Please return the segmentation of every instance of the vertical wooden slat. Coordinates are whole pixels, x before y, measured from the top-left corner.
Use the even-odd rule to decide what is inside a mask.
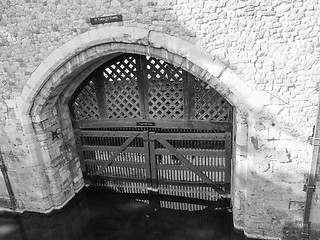
[[[155,139],[155,134],[154,132],[150,132],[149,134],[149,138],[150,144],[149,143],[150,155],[150,160],[151,176],[152,182],[151,180],[152,188],[153,190],[158,189],[157,166],[156,156],[155,151],[155,143],[156,137]]]
[[[148,188],[152,188],[152,181],[151,170],[151,166],[149,150],[150,149],[149,142],[149,136],[147,131],[144,131],[142,135],[143,137],[144,156],[145,160],[145,165],[146,175],[145,177],[147,181],[147,184]]]
[[[231,160],[232,156],[231,151],[231,132],[226,132],[225,135],[225,153],[226,151],[225,160],[225,181],[226,183],[230,183],[231,179]]]
[[[194,76],[187,72],[184,72],[184,80],[183,84],[184,84],[183,88],[184,92],[184,120],[193,119],[194,117],[194,103],[195,105],[194,96]]]
[[[140,114],[143,119],[147,118],[149,114],[148,107],[148,81],[147,74],[146,69],[147,71],[146,65],[146,61],[145,56],[143,56],[137,55],[136,61],[137,63],[137,81],[139,98],[140,108]]]
[[[94,82],[96,97],[97,99],[98,111],[101,118],[106,118],[107,116],[107,112],[106,95],[105,82],[104,80],[103,71],[98,71],[94,76]]]

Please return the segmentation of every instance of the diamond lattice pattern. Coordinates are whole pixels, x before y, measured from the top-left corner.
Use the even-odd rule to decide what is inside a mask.
[[[232,109],[231,105],[216,91],[203,81],[199,79],[195,79],[194,84],[194,93],[195,91],[194,98],[194,118],[198,120],[217,121],[231,121],[232,117],[231,111]]]
[[[106,89],[106,96],[108,119],[130,118],[140,118],[140,111],[138,90],[137,83],[137,73],[136,60],[133,56],[129,56],[129,57],[115,63],[107,67],[104,72]]]
[[[106,106],[107,118],[112,119],[137,118],[141,118],[140,111],[140,103],[144,101],[139,101],[138,78],[142,76],[146,77],[145,81],[148,86],[148,104],[146,108],[151,119],[184,119],[184,97],[189,95],[185,92],[191,90],[185,88],[183,83],[186,79],[187,73],[183,70],[161,60],[146,56],[140,59],[145,62],[145,75],[141,74],[140,72],[138,55],[132,55],[128,54],[106,66],[103,71],[104,81],[106,92]],[[193,120],[219,121],[232,121],[232,106],[218,93],[205,82],[195,78],[192,87],[193,97],[189,102],[191,105],[186,109],[193,109],[193,113],[189,114]],[[73,112],[76,119],[100,119],[94,81],[90,80],[84,85],[76,97],[72,105]]]
[[[73,113],[76,119],[98,119],[100,118],[95,90],[95,87],[93,81],[89,81],[83,88],[74,101],[72,105],[73,111]]]
[[[176,68],[172,65],[160,60],[151,57],[147,59],[147,76],[149,83],[149,114],[150,118],[161,119],[182,119],[184,111],[183,110],[183,73],[182,69]]]

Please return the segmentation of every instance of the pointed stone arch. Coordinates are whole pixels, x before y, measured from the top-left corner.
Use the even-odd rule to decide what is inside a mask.
[[[46,170],[45,174],[50,181],[43,183],[50,191],[50,201],[42,207],[44,212],[63,207],[73,195],[82,188],[84,184],[75,147],[74,137],[67,103],[75,90],[88,75],[103,63],[123,53],[132,53],[152,56],[163,60],[181,68],[208,83],[235,107],[235,139],[233,159],[233,170],[234,176],[245,174],[246,168],[239,162],[244,162],[246,158],[248,129],[247,124],[247,114],[259,110],[268,104],[268,96],[264,97],[251,89],[225,64],[213,56],[194,45],[179,38],[163,33],[131,27],[103,27],[89,31],[74,38],[57,49],[46,58],[35,71],[27,82],[18,101],[20,118],[29,144],[30,156],[35,162],[41,163]],[[245,186],[245,181],[233,176],[232,192],[233,205],[236,206],[244,204],[243,190]],[[234,208],[235,224],[240,229],[243,225],[243,216],[241,210]],[[58,162],[59,168],[51,168],[53,161]],[[58,175],[66,183],[60,184],[56,177]]]
[[[242,112],[247,112],[266,105],[265,101],[257,101],[256,96],[261,92],[257,93],[250,88],[226,65],[218,59],[203,50],[192,44],[179,38],[163,33],[131,27],[104,27],[89,31],[74,38],[57,49],[48,56],[38,67],[28,80],[21,94],[21,99],[24,102],[21,107],[21,115],[37,114],[43,103],[40,99],[46,99],[46,94],[42,93],[59,85],[68,74],[69,80],[74,74],[75,69],[78,72],[89,66],[93,67],[106,60],[104,57],[120,52],[126,52],[149,55],[160,58],[166,61],[182,68],[210,83],[211,86],[216,88],[229,102],[235,106]]]

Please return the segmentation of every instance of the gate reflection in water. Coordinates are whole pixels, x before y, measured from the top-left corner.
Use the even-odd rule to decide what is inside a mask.
[[[55,211],[49,215],[34,213],[25,213],[21,215],[4,214],[0,214],[0,239],[7,240],[85,240],[97,240],[108,239],[117,240],[150,239],[154,240],[161,239],[169,239],[200,240],[204,239],[227,240],[235,240],[246,239],[243,235],[232,230],[232,214],[223,207],[227,204],[221,201],[210,204],[203,200],[192,200],[179,197],[123,194],[116,193],[105,190],[86,188],[81,191],[68,205],[61,210]]]

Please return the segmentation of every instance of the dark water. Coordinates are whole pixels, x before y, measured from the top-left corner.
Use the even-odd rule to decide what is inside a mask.
[[[82,190],[67,206],[60,210],[48,215],[33,213],[25,213],[21,215],[3,214],[0,215],[0,240],[102,240],[106,239],[111,240],[173,240],[177,239],[190,240],[238,240],[245,239],[241,233],[233,231],[232,226],[232,214],[228,210],[224,208],[225,203],[206,206],[204,202],[192,202],[188,200],[170,197],[162,198],[150,195],[138,195],[118,194],[101,190],[97,190],[88,188]]]

